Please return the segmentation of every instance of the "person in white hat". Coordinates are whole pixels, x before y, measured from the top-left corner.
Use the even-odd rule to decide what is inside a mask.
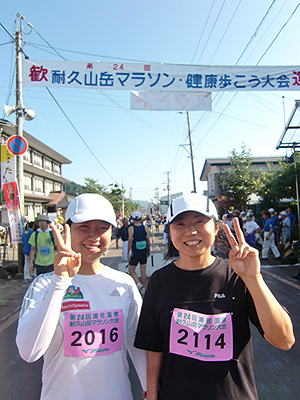
[[[132,359],[144,390],[146,390],[146,353],[133,347],[142,299],[131,276],[104,266],[100,261],[101,256],[108,250],[111,240],[112,228],[116,223],[115,213],[109,201],[97,194],[81,194],[71,201],[66,212],[65,238],[52,226],[58,247],[54,262],[54,272],[37,277],[26,293],[20,314],[16,341],[21,357],[28,362],[33,362],[43,356],[44,360],[41,399],[65,399],[71,396],[73,400],[120,399],[133,400],[128,373],[127,351]]]
[[[282,236],[282,244],[285,245],[287,241],[291,242],[292,228],[292,224],[291,220],[288,216],[286,211],[281,211],[280,215],[281,217]]]
[[[258,399],[255,385],[253,369],[253,358],[249,320],[256,326],[265,339],[278,348],[288,350],[294,343],[293,327],[289,315],[276,300],[264,282],[260,270],[259,252],[246,243],[237,219],[234,220],[236,240],[226,224],[224,229],[231,247],[229,262],[215,257],[211,253],[211,248],[219,228],[217,211],[212,201],[205,196],[194,193],[175,199],[170,206],[168,212],[169,233],[171,239],[170,256],[175,248],[180,252],[179,258],[152,274],[146,290],[135,343],[136,348],[147,350],[148,368],[148,398],[168,400],[196,400],[200,398],[212,400],[239,399]]]

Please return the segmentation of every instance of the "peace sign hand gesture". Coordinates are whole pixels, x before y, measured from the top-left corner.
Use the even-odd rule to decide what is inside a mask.
[[[54,224],[51,222],[50,226],[53,232],[57,245],[57,252],[54,259],[54,271],[56,275],[66,277],[74,277],[78,272],[80,268],[81,264],[81,254],[73,251],[71,247],[71,241],[70,226],[67,224],[65,224],[65,236],[64,240]]]
[[[233,223],[237,239],[237,241],[230,230],[227,225],[224,225],[224,230],[227,238],[232,250],[229,253],[229,263],[230,265],[237,275],[239,275],[244,281],[250,278],[257,278],[260,274],[260,265],[259,254],[258,250],[254,248],[249,246],[245,241],[244,236],[241,230],[239,222],[237,218],[234,218]]]

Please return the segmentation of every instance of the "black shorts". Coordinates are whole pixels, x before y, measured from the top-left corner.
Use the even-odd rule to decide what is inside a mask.
[[[36,269],[37,273],[37,276],[42,274],[47,273],[54,271],[54,264],[47,266],[40,266],[35,264]]]
[[[137,253],[132,255],[129,262],[129,265],[133,266],[137,266],[139,262],[141,266],[142,265],[147,263],[147,253],[142,252],[141,254]]]

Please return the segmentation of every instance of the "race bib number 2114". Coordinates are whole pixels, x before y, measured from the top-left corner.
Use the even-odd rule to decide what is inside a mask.
[[[170,352],[179,355],[203,361],[227,361],[232,359],[233,355],[233,342],[232,317],[230,313],[224,313],[212,315],[208,315],[182,309],[173,309],[170,330]]]

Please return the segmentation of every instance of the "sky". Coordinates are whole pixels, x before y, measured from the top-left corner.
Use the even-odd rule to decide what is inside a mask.
[[[216,65],[289,65],[300,65],[298,45],[300,41],[300,8],[298,0],[176,0],[128,1],[112,0],[62,1],[16,0],[0,11],[0,117],[15,123],[14,114],[7,118],[2,110],[4,104],[15,105],[15,47],[7,31],[14,37],[19,13],[23,16],[23,50],[32,60],[59,60],[120,63],[129,62]],[[126,197],[131,196],[133,201],[142,200],[154,201],[156,194],[167,197],[167,178],[169,174],[171,194],[192,192],[193,188],[191,161],[189,156],[187,115],[176,111],[130,111],[130,91],[78,89],[51,88],[56,103],[45,88],[23,87],[23,106],[35,110],[37,116],[31,121],[24,121],[24,130],[72,161],[70,165],[63,165],[63,177],[82,185],[85,178],[93,178],[106,187],[116,183],[124,187]],[[254,157],[291,155],[283,149],[275,150],[287,119],[300,95],[296,92],[245,92],[212,93],[212,111],[191,111],[190,116],[197,190],[201,194],[208,184],[199,181],[206,158],[226,158],[234,148],[239,152],[244,144]]]

